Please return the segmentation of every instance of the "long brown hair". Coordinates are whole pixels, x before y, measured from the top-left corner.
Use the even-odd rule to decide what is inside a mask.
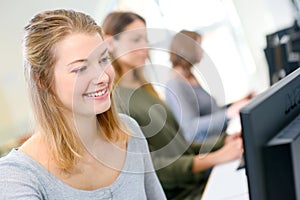
[[[72,124],[69,124],[64,114],[64,106],[55,94],[54,69],[54,65],[57,59],[54,55],[54,49],[56,44],[72,33],[83,33],[92,34],[97,33],[102,37],[102,30],[91,17],[83,13],[70,10],[59,9],[57,10],[47,11],[39,13],[33,17],[25,28],[25,33],[23,42],[25,75],[28,85],[33,111],[37,126],[45,136],[45,140],[52,156],[57,165],[60,169],[65,170],[72,168],[82,156],[84,147]],[[116,112],[113,103],[109,110],[101,114],[97,115],[98,122],[106,137],[111,140],[128,140],[128,135],[122,130],[124,127]]]
[[[181,66],[185,69],[189,69],[192,65],[200,61],[198,53],[196,49],[197,49],[197,45],[200,45],[195,41],[199,38],[201,42],[202,36],[196,32],[185,30],[181,30],[180,32],[175,35],[172,39],[170,47],[170,60],[172,64],[173,68],[175,66]]]
[[[146,20],[141,16],[136,13],[128,11],[115,11],[110,13],[109,13],[104,20],[102,24],[102,29],[103,27],[104,34],[114,37],[114,39],[118,39],[119,34],[123,32],[127,26],[134,22],[136,20],[141,20],[146,26]],[[140,67],[134,69],[134,74],[136,79],[140,81],[143,85],[144,88],[146,89],[155,96],[158,97],[157,93],[151,84],[147,82],[143,74],[143,69],[144,68]],[[112,63],[114,67],[116,73],[115,78],[115,83],[117,84],[122,76],[122,71],[117,59],[111,54],[112,59]]]

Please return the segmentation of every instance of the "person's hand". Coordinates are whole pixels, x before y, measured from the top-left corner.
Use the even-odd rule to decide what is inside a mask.
[[[227,141],[222,148],[215,152],[215,158],[218,164],[223,163],[234,160],[240,158],[243,154],[244,151],[243,146],[242,138],[240,137],[238,137],[234,139],[233,138],[229,138],[232,140]]]
[[[240,158],[243,154],[243,147],[242,138],[240,137],[240,133],[238,133],[227,137],[223,147],[220,149],[216,151],[204,154],[201,154],[194,156],[193,163],[192,172],[195,173],[208,169],[215,166],[216,165],[220,164]]]
[[[224,145],[229,143],[230,142],[234,141],[236,139],[241,138],[242,134],[242,132],[240,131],[238,132],[237,132],[233,134],[227,135],[224,140]]]
[[[231,119],[239,115],[239,113],[241,109],[242,108],[253,98],[255,94],[254,92],[251,92],[249,93],[245,96],[239,100],[233,103],[232,104],[229,108],[228,106],[227,112],[226,114],[229,119]]]
[[[233,119],[234,117],[238,116],[240,111],[250,100],[248,99],[243,99],[241,100],[240,100],[234,103],[229,107],[228,108],[226,114],[229,119]]]

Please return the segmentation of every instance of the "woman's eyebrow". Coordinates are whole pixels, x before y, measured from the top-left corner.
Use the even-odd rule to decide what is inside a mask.
[[[82,62],[87,62],[87,59],[79,59],[74,61],[73,61],[67,65],[67,66],[71,65],[75,63]]]
[[[99,55],[103,56],[108,50],[107,48]]]
[[[81,62],[79,63],[86,62],[89,60],[87,59],[78,59],[71,62],[72,63],[67,64],[67,66],[71,65],[75,63],[77,63]],[[103,56],[107,51],[108,53],[108,49],[106,49],[108,48],[104,49],[104,51],[102,51],[100,55]]]

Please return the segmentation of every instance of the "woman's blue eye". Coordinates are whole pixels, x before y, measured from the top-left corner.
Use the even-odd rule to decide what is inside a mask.
[[[104,63],[105,64],[109,62],[109,58],[107,57],[103,57],[105,58],[101,58],[99,62],[100,64]]]
[[[72,71],[72,72],[79,73],[87,69],[87,67],[86,66],[82,66],[82,67],[77,68],[73,70]]]

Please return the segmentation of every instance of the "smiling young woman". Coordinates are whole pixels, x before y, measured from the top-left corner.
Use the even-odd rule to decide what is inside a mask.
[[[0,175],[1,199],[138,199],[166,199],[161,186],[154,171],[148,149],[147,143],[136,122],[126,115],[118,114],[115,110],[111,93],[114,77],[114,70],[109,60],[107,47],[103,39],[101,27],[97,25],[93,19],[84,13],[60,9],[41,12],[34,16],[25,28],[24,47],[25,72],[33,108],[36,126],[33,135],[21,146],[17,149],[13,149],[8,155],[0,159]]]

